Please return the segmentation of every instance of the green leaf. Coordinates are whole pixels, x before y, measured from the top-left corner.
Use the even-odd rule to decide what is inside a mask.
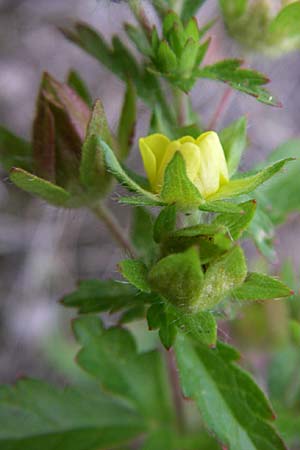
[[[127,22],[124,26],[126,32],[129,37],[139,51],[144,55],[150,57],[152,56],[152,49],[143,30],[128,23]]]
[[[270,39],[277,39],[278,41],[282,40],[286,38],[295,38],[300,37],[299,23],[300,19],[300,5],[298,1],[290,4],[283,8],[278,14],[271,22],[268,29],[268,33],[274,36],[270,36]]]
[[[216,200],[234,197],[250,193],[254,190],[259,186],[268,180],[274,175],[288,162],[293,160],[293,158],[287,158],[278,161],[274,164],[270,165],[254,174],[247,177],[232,180],[222,186],[221,187],[218,192],[208,197],[209,200]]]
[[[195,248],[191,248],[184,252],[170,255],[162,259],[150,270],[148,279],[153,290],[164,296],[167,299],[174,305],[187,310],[191,309],[200,296],[203,282],[203,274],[200,263],[198,252]]]
[[[0,386],[0,415],[1,419],[0,442],[2,450],[52,450],[60,448],[66,450],[95,450],[106,449],[133,439],[145,431],[145,424],[140,416],[131,408],[120,401],[103,394],[99,391],[82,391],[68,387],[64,389],[59,389],[40,381],[25,379],[17,382],[16,386]]]
[[[195,314],[178,314],[176,323],[181,332],[193,338],[197,342],[212,347],[216,346],[217,336],[217,325],[216,321],[214,317],[210,312],[206,311],[202,311]]]
[[[247,231],[257,247],[262,254],[271,261],[275,262],[276,258],[276,253],[273,247],[273,241],[275,237],[275,232],[274,225],[270,218],[269,213],[265,212],[261,206],[260,200],[260,195],[258,195],[259,199],[258,206],[255,214],[253,219],[249,225],[249,227]]]
[[[233,299],[242,300],[259,300],[279,298],[286,297],[290,297],[294,293],[283,283],[277,279],[264,274],[256,273],[249,273],[243,284],[232,292]]]
[[[79,365],[91,375],[97,378],[105,390],[121,397],[139,412],[142,419],[151,429],[160,427],[162,423],[172,423],[173,417],[170,394],[168,386],[166,370],[164,366],[159,352],[153,351],[141,354],[137,353],[136,345],[132,335],[127,330],[120,328],[111,328],[104,331],[100,337],[97,333],[80,351],[77,357]]]
[[[92,107],[92,99],[88,89],[85,83],[82,79],[77,71],[73,70],[71,70],[68,75],[67,83],[85,102],[91,109]]]
[[[173,311],[166,307],[163,316],[162,314],[160,318],[159,335],[160,339],[164,347],[168,350],[172,347],[175,341],[177,334],[176,317],[173,313]]]
[[[218,215],[216,219],[212,222],[211,226],[215,226],[220,225],[225,227],[229,234],[232,239],[235,240],[239,239],[253,218],[255,213],[256,207],[256,203],[254,200],[250,200],[239,205],[243,210],[244,213],[240,215],[229,213],[225,213]]]
[[[272,163],[281,158],[292,157],[296,158],[293,164],[289,165],[288,171],[282,172],[272,179],[265,185],[260,188],[258,192],[258,204],[273,222],[277,225],[283,223],[287,218],[290,213],[300,211],[299,191],[300,187],[299,170],[300,172],[300,139],[293,139],[281,145],[270,154],[267,159],[267,163]]]
[[[131,240],[137,252],[138,256],[143,257],[147,263],[152,261],[156,254],[156,246],[153,240],[153,217],[150,212],[146,209],[141,207],[136,207],[133,212],[133,221],[131,229]]]
[[[140,293],[130,285],[112,280],[107,280],[103,281],[99,280],[86,280],[79,283],[78,289],[62,298],[61,302],[67,307],[77,307],[79,313],[85,313],[109,311],[116,311],[129,306],[138,306],[146,302],[152,302],[151,297],[146,294]]]
[[[111,178],[105,169],[103,159],[101,152],[102,147],[99,144],[98,138],[100,137],[105,140],[114,148],[117,153],[118,150],[114,138],[110,131],[103,106],[100,100],[96,100],[92,112],[87,128],[85,140],[82,149],[82,153],[80,167],[80,180],[83,186],[90,192],[105,193],[108,187]]]
[[[181,19],[184,21],[186,21],[196,14],[197,12],[205,1],[206,0],[184,0],[181,10]]]
[[[234,248],[210,264],[205,274],[202,288],[197,301],[194,305],[194,310],[198,311],[210,309],[214,307],[223,299],[235,288],[242,284],[247,274],[247,268],[244,253],[240,247],[234,247]]]
[[[145,317],[145,309],[144,305],[140,305],[142,306],[135,306],[131,308],[130,308],[124,312],[118,321],[119,324],[125,324],[138,320],[144,319]]]
[[[146,265],[142,261],[130,259],[127,259],[120,262],[119,265],[120,271],[124,278],[125,278],[134,286],[138,289],[144,292],[150,293],[151,291],[147,278],[148,270]]]
[[[170,163],[168,165],[165,171],[164,181],[160,196],[163,201],[167,203],[175,203],[179,208],[186,209],[197,206],[201,203],[202,199],[200,192],[189,179],[186,173],[185,163],[183,157],[180,152],[176,152]]]
[[[13,167],[20,167],[31,172],[32,168],[32,152],[31,145],[20,137],[16,136],[6,128],[0,126],[0,161],[6,171],[8,171]]]
[[[238,168],[242,155],[246,147],[247,143],[247,120],[245,116],[232,123],[229,127],[224,128],[219,134],[219,136],[225,155],[230,178],[235,172]]]
[[[20,188],[29,193],[35,195],[52,204],[56,206],[64,206],[62,207],[77,206],[72,204],[71,199],[71,194],[62,188],[45,180],[34,175],[22,169],[18,168],[12,168],[10,171],[10,178],[13,183]]]
[[[170,73],[174,72],[177,68],[177,58],[175,54],[171,48],[166,40],[163,40],[160,44],[158,49],[157,56],[157,65],[159,69],[163,72]]]
[[[265,396],[250,375],[233,363],[232,358],[235,354],[233,349],[219,342],[216,349],[210,349],[202,345],[193,343],[185,336],[179,335],[176,340],[175,347],[182,388],[185,396],[194,399],[209,430],[216,435],[223,445],[233,450],[286,450],[285,446],[273,427],[268,423],[275,417]]]
[[[155,242],[159,243],[170,233],[175,229],[176,223],[176,209],[175,205],[169,205],[161,210],[154,224],[153,233]]]
[[[124,160],[128,154],[132,144],[136,122],[136,92],[134,86],[130,80],[127,83],[122,109],[119,121],[118,130],[117,136],[120,147],[120,158]]]
[[[103,153],[105,162],[107,168],[116,178],[122,185],[126,186],[129,190],[134,192],[138,194],[143,198],[150,201],[154,204],[159,205],[160,203],[159,198],[144,189],[133,180],[129,177],[118,161],[114,153],[107,143],[100,138],[98,138],[98,141]]]
[[[128,205],[141,207],[148,206],[163,206],[167,205],[164,202],[160,201],[156,197],[155,199],[144,196],[127,196],[123,197],[119,197],[118,200],[119,203]]]
[[[224,82],[233,88],[255,97],[260,102],[273,106],[280,106],[280,104],[269,91],[261,86],[265,84],[269,81],[264,75],[259,72],[249,69],[241,69],[240,67],[243,61],[235,59],[236,60],[224,60],[209,66],[205,66],[197,71],[198,77],[203,78],[211,79]]]
[[[221,224],[215,223],[211,223],[213,224],[200,224],[178,229],[169,235],[169,237],[174,239],[178,238],[208,236],[213,236],[216,234],[220,233],[224,233],[225,229],[225,227]]]

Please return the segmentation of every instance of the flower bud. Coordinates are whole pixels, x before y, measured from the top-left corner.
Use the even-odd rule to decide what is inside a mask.
[[[152,191],[158,194],[161,192],[164,182],[164,176],[166,168],[174,156],[176,152],[180,152],[185,162],[187,175],[189,179],[199,191],[202,197],[206,198],[218,191],[221,186],[229,181],[227,165],[223,149],[218,136],[214,131],[209,131],[200,135],[197,140],[188,135],[177,140],[171,141],[165,136],[161,134],[155,134],[140,139],[139,144],[144,165],[151,187]]]

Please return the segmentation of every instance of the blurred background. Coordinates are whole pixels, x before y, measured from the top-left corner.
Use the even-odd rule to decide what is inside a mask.
[[[12,382],[21,375],[58,380],[63,383],[75,376],[72,366],[72,359],[76,350],[70,336],[70,319],[73,313],[65,310],[58,302],[60,297],[75,288],[78,279],[101,277],[116,277],[116,265],[122,254],[111,240],[102,224],[86,210],[59,210],[25,194],[11,184],[5,172],[1,172],[0,197],[0,291],[1,295],[0,318],[0,382]],[[16,134],[30,139],[36,99],[42,71],[48,71],[61,82],[65,79],[70,69],[76,69],[86,82],[94,98],[99,98],[103,101],[112,131],[116,128],[124,88],[122,83],[81,50],[65,40],[58,30],[59,26],[71,25],[74,20],[85,21],[100,31],[109,40],[114,33],[124,36],[122,23],[133,20],[125,1],[87,0],[0,0],[0,122]],[[226,57],[245,57],[248,65],[261,71],[271,78],[270,90],[283,103],[283,108],[268,107],[245,95],[233,92],[222,115],[216,125],[218,130],[243,114],[248,116],[250,144],[241,167],[247,171],[255,164],[263,161],[267,154],[288,139],[300,137],[299,119],[300,113],[300,68],[299,51],[274,60],[258,55],[245,55],[235,42],[226,35],[216,0],[207,0],[198,17],[199,23],[203,24],[209,19],[217,19],[212,31],[212,44],[206,59],[207,63]],[[201,115],[204,128],[210,124],[226,88],[220,84],[201,80],[192,91],[193,106]],[[280,230],[276,244],[280,261],[290,258],[298,272],[300,243],[299,218],[294,217]],[[136,136],[141,136],[147,132],[149,113],[144,105],[140,104]],[[128,207],[114,209],[126,231],[129,225]],[[132,167],[141,167],[136,144],[129,160]],[[156,20],[151,4],[145,2],[145,9],[151,21]],[[248,253],[251,258],[258,258],[254,248],[249,244]],[[278,270],[278,262],[274,261],[274,271]]]

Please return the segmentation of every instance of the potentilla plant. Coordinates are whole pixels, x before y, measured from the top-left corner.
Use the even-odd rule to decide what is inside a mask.
[[[90,450],[109,449],[180,450],[184,449],[281,450],[287,448],[274,425],[275,414],[268,399],[249,373],[240,367],[240,353],[218,337],[218,319],[224,319],[227,308],[242,309],[245,302],[289,297],[294,293],[281,280],[263,273],[249,271],[242,245],[244,237],[251,238],[267,258],[273,255],[272,242],[266,230],[266,210],[273,218],[279,215],[278,204],[274,204],[274,189],[256,190],[263,184],[276,177],[288,186],[288,170],[293,164],[291,156],[270,162],[260,169],[245,173],[238,170],[241,157],[247,145],[247,120],[243,116],[221,131],[207,130],[200,126],[199,116],[193,110],[188,93],[200,77],[224,82],[268,105],[277,106],[278,102],[264,86],[268,80],[263,74],[241,66],[240,59],[227,59],[207,66],[203,62],[211,40],[205,37],[213,23],[199,25],[194,15],[203,2],[186,0],[177,5],[167,0],[152,2],[162,27],[152,27],[140,2],[131,0],[129,5],[137,20],[137,25],[125,25],[126,33],[141,55],[138,60],[118,36],[114,36],[111,45],[97,32],[81,22],[72,29],[62,29],[65,36],[98,60],[125,83],[126,87],[117,133],[113,134],[109,126],[100,100],[92,101],[85,84],[77,73],[71,72],[66,82],[61,83],[48,74],[43,75],[38,97],[31,144],[1,128],[1,160],[15,185],[53,205],[63,208],[89,208],[102,220],[124,252],[124,258],[118,265],[119,279],[81,281],[77,290],[62,298],[63,306],[77,309],[79,315],[73,322],[73,331],[80,348],[75,362],[91,376],[90,384],[60,389],[41,381],[25,379],[10,387],[2,387],[0,393],[1,449]],[[125,160],[132,146],[138,97],[152,110],[147,136],[137,136],[144,174],[138,174],[128,168]],[[115,179],[130,193],[118,197],[118,202],[133,212],[133,229],[130,237],[126,236],[106,204],[106,198],[116,186]],[[157,347],[151,351],[141,353],[129,325],[136,319],[147,321],[149,332],[157,335]],[[202,416],[192,422],[186,413],[186,400],[193,400]],[[108,326],[99,313],[114,313],[115,326]],[[176,5],[177,13],[169,9]],[[300,325],[294,320],[294,330]]]

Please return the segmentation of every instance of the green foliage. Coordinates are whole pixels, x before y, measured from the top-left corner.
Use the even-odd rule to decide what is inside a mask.
[[[289,297],[294,293],[283,283],[277,279],[264,274],[256,273],[249,273],[245,281],[241,286],[234,290],[232,295],[239,300],[258,300],[271,299],[283,297]]]
[[[136,123],[136,94],[135,89],[133,84],[129,80],[125,93],[124,100],[119,121],[118,130],[118,140],[120,147],[121,151],[120,155],[122,159],[127,156],[131,147]]]
[[[206,0],[184,0],[181,11],[181,18],[183,21],[187,21],[188,20],[197,13],[198,10],[202,5],[205,1]]]
[[[91,96],[87,87],[85,83],[80,76],[79,73],[74,70],[71,70],[68,75],[67,82],[67,83],[81,98],[81,99],[85,101],[89,108],[92,108],[93,104]]]
[[[1,420],[0,441],[2,450],[36,450],[40,449],[51,450],[58,448],[62,448],[66,450],[98,450],[124,443],[136,437],[145,431],[145,424],[143,420],[130,406],[119,400],[98,391],[84,391],[72,388],[58,389],[40,381],[25,379],[17,382],[16,386],[0,386],[0,414]],[[105,414],[98,413],[105,410]]]
[[[239,357],[235,350],[220,343],[214,351],[198,343],[191,342],[186,336],[178,335],[175,347],[182,388],[185,396],[191,398],[195,401],[208,428],[216,435],[223,445],[233,450],[266,450],[285,449],[283,442],[269,422],[274,419],[274,414],[264,394],[255,383],[251,376],[237,366],[234,362]]]
[[[119,265],[120,271],[124,278],[125,278],[135,287],[143,292],[147,292],[148,294],[151,290],[147,278],[147,272],[148,274],[147,266],[143,262],[136,260],[130,259],[120,261]]]
[[[162,241],[167,235],[175,229],[176,223],[176,209],[175,205],[170,205],[162,209],[157,218],[154,224],[153,232],[153,236],[154,240],[158,243]]]
[[[229,126],[225,128],[219,133],[219,137],[224,151],[228,168],[230,178],[237,170],[243,153],[246,147],[247,143],[247,121],[246,117],[242,117],[234,122]]]
[[[0,161],[5,170],[8,171],[13,167],[20,167],[25,170],[29,171],[32,170],[32,150],[31,146],[28,142],[21,138],[15,135],[4,127],[0,126]]]
[[[280,104],[268,90],[262,87],[264,85],[270,81],[264,75],[254,70],[240,68],[242,61],[237,59],[227,60],[221,61],[211,65],[198,69],[197,76],[201,78],[206,78],[221,81],[227,84],[231,87],[235,89],[255,97],[260,102],[273,106],[280,106]]]

